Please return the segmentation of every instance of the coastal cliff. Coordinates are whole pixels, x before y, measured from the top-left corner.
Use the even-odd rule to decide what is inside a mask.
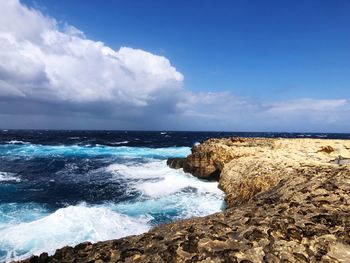
[[[349,262],[350,254],[350,141],[342,140],[302,139],[226,138],[224,139],[211,139],[193,147],[191,155],[184,159],[171,159],[167,161],[171,167],[184,170],[200,178],[214,180],[219,180],[219,186],[225,192],[228,208],[223,212],[200,218],[195,218],[159,226],[144,234],[94,244],[82,243],[73,248],[68,246],[58,250],[52,257],[45,254],[28,259],[22,262],[241,262]]]
[[[268,190],[279,182],[282,178],[289,178],[296,174],[297,177],[300,168],[305,167],[318,167],[322,169],[327,167],[334,168],[340,165],[350,164],[350,142],[343,140],[301,139],[280,139],[258,138],[226,138],[222,139],[210,139],[192,148],[192,154],[180,161],[174,162],[168,160],[168,165],[174,168],[182,167],[185,171],[190,173],[199,178],[208,179],[218,177],[220,188],[225,192],[227,204],[231,207],[249,200],[258,193]]]

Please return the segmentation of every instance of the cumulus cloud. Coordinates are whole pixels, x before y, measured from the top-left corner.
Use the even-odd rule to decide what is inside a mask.
[[[344,122],[349,120],[349,103],[346,99],[330,100],[301,99],[291,101],[265,102],[245,97],[238,97],[229,92],[191,92],[183,87],[184,77],[170,62],[167,58],[139,49],[123,47],[115,51],[102,42],[88,39],[83,32],[71,25],[61,24],[37,10],[24,5],[17,0],[0,0],[0,121],[5,129],[5,124],[17,128],[60,128],[163,129],[248,130],[279,130],[296,128],[290,123],[315,123],[311,128],[322,128],[324,123],[334,123],[340,129],[350,129]]]
[[[125,47],[121,47],[118,51],[114,51],[103,43],[87,39],[82,32],[71,26],[65,26],[62,32],[59,28],[58,23],[51,18],[46,17],[36,10],[25,7],[17,0],[0,1],[2,13],[0,20],[0,61],[1,95],[18,96],[35,99],[81,103],[90,102],[112,102],[116,104],[126,104],[136,106],[146,106],[167,93],[173,93],[182,89],[183,76],[170,63],[165,57],[155,55],[142,50]]]

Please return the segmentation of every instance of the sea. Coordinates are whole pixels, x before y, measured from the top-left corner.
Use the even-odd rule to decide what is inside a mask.
[[[58,248],[68,245],[72,246],[85,241],[94,242],[118,238],[145,232],[157,225],[188,218],[208,215],[225,209],[224,194],[218,187],[218,183],[200,180],[182,171],[169,168],[166,164],[167,157],[185,157],[190,154],[193,145],[209,138],[216,137],[242,136],[246,137],[350,139],[350,134],[280,133],[218,132],[131,131],[61,131],[39,130],[0,130],[0,262],[7,262],[24,258],[44,252],[51,254]]]

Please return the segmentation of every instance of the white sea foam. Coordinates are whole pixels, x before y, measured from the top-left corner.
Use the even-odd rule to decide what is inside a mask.
[[[198,216],[204,216],[221,211],[224,207],[224,197],[223,192],[218,188],[218,182],[209,182],[201,180],[179,170],[172,169],[167,166],[165,161],[156,161],[154,160],[147,163],[142,163],[114,164],[107,167],[106,171],[114,174],[116,180],[124,179],[129,180],[129,184],[128,188],[134,188],[142,193],[143,198],[133,203],[121,203],[113,205],[116,211],[130,215],[160,213],[163,215],[172,215],[170,220],[188,218]]]
[[[151,181],[139,180],[133,183],[135,188],[142,192],[145,195],[155,198],[173,194],[187,188],[192,188],[199,192],[215,194],[222,197],[222,191],[218,189],[218,182],[209,182],[200,180],[189,174],[185,173],[181,170],[170,169],[166,164],[166,161],[154,161],[149,163],[139,164],[114,164],[107,167],[106,171],[113,173],[116,175],[132,179],[156,179]]]
[[[202,194],[202,193],[187,191],[189,192],[183,192],[157,198],[153,198],[141,200],[132,203],[126,202],[127,203],[112,204],[113,210],[129,215],[150,214],[159,214],[163,217],[168,217],[170,221],[200,216],[204,216],[221,211],[224,207],[223,198],[218,195],[211,193]]]
[[[217,187],[217,182],[208,182],[200,180],[182,171],[169,168],[164,159],[171,156],[186,156],[191,150],[187,147],[157,148],[93,146],[95,147],[68,146],[17,145],[11,145],[3,150],[13,150],[18,154],[31,155],[82,154],[96,155],[103,154],[111,154],[120,157],[138,157],[123,159],[124,164],[116,163],[101,169],[112,174],[112,180],[124,180],[127,184],[126,188],[138,191],[142,194],[131,200],[121,202],[90,206],[85,205],[71,206],[60,209],[50,215],[46,209],[38,208],[36,214],[25,218],[26,213],[30,214],[31,209],[14,207],[15,208],[3,207],[3,227],[0,227],[0,262],[23,258],[46,251],[52,254],[57,248],[67,245],[74,245],[84,241],[89,241],[93,242],[117,238],[128,235],[141,233],[147,231],[152,224],[197,216],[204,216],[221,210],[224,204],[223,194]],[[11,210],[15,212],[19,210],[27,211],[16,215]],[[9,175],[15,177],[14,173]]]
[[[12,140],[6,143],[11,144],[30,144],[30,142],[26,142],[18,140]]]
[[[11,225],[20,224],[20,223],[33,221],[44,217],[48,215],[49,213],[46,208],[42,205],[37,203],[30,202],[28,203],[4,203],[0,204],[0,229],[11,226]]]
[[[16,177],[14,173],[2,172],[0,170],[0,182],[13,181],[19,182],[21,181],[19,177]]]
[[[149,162],[141,164],[139,163],[135,163],[131,162],[127,164],[121,164],[117,163],[108,166],[105,170],[119,176],[132,179],[143,179],[162,178],[172,171],[166,166],[165,161],[152,161],[154,162]]]
[[[67,245],[73,246],[81,242],[86,241],[94,242],[111,239],[118,238],[129,235],[138,234],[145,232],[150,228],[149,221],[152,219],[148,216],[134,217],[130,217],[113,211],[106,207],[89,207],[85,205],[78,205],[59,209],[55,212],[41,219],[28,223],[22,223],[0,230],[0,249],[6,251],[6,255],[0,259],[0,261],[9,261],[15,259],[19,259],[28,257],[33,254],[39,254],[45,252],[53,253],[58,248]]]
[[[155,215],[160,214],[168,220],[173,220],[207,215],[221,211],[224,207],[224,196],[222,191],[218,187],[218,183],[200,180],[180,170],[171,169],[166,165],[166,161],[153,161],[146,163],[142,163],[114,164],[107,167],[106,171],[114,174],[116,180],[124,179],[129,182],[128,188],[133,188],[141,192],[142,196],[136,201],[123,203],[113,204],[113,210],[130,215],[150,214]]]
[[[115,142],[109,143],[112,145],[118,145],[127,144],[130,142],[126,140],[126,141]]]

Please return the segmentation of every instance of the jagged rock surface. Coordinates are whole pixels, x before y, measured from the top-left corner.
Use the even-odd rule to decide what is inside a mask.
[[[302,167],[315,166],[327,166],[334,167],[341,164],[349,164],[350,156],[350,141],[346,140],[302,139],[278,139],[256,138],[228,138],[224,139],[210,139],[192,149],[192,154],[188,156],[183,164],[184,170],[190,172],[195,176],[202,178],[209,178],[214,173],[220,174],[219,184],[221,189],[226,193],[226,200],[230,207],[245,202],[258,193],[265,191],[278,183],[281,179],[289,176],[295,173],[295,169]]]
[[[59,250],[51,257],[46,254],[26,260],[25,262],[243,262],[349,262],[350,252],[350,167],[346,161],[349,157],[350,141],[316,140],[241,139],[222,139],[220,140],[209,140],[194,148],[192,155],[187,158],[183,165],[187,165],[202,177],[219,170],[220,176],[220,185],[228,196],[229,208],[223,212],[205,217],[181,221],[157,227],[145,234],[92,244],[84,243],[74,247],[66,247]]]

